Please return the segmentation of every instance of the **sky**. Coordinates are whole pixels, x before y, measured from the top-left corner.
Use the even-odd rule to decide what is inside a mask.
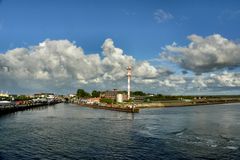
[[[132,90],[141,90],[151,93],[174,94],[239,94],[240,84],[240,74],[239,70],[240,60],[240,2],[236,0],[209,1],[205,0],[185,0],[181,1],[171,0],[95,0],[0,0],[0,92],[20,93],[52,92],[64,94],[75,92],[77,88],[83,88],[88,91],[95,89],[100,90],[110,90],[114,88],[121,90],[127,90],[126,67],[131,64],[133,68],[132,85]]]

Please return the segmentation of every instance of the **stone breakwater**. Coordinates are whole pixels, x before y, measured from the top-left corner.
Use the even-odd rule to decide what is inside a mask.
[[[76,103],[79,105],[83,107],[89,107],[95,109],[102,109],[116,111],[124,112],[133,113],[139,113],[139,110],[141,109],[132,106],[131,104],[113,104],[109,105],[103,104],[105,105],[90,104]]]

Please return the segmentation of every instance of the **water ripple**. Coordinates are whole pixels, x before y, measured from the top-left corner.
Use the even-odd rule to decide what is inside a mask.
[[[229,105],[175,108],[166,109],[143,110],[138,114],[132,114],[110,111],[89,109],[73,105],[63,104],[59,104],[54,107],[46,107],[39,110],[30,110],[4,116],[0,118],[0,131],[1,135],[0,152],[0,159],[17,159],[48,159],[52,160],[61,159],[130,159],[222,159],[237,159],[240,155],[239,147],[240,141],[240,133],[239,129],[240,115],[240,107],[237,105]]]

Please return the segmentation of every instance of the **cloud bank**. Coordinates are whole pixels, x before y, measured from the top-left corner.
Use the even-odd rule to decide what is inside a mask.
[[[45,90],[54,90],[61,91],[67,88],[79,88],[77,87],[88,88],[89,86],[98,87],[95,89],[103,89],[108,86],[106,89],[111,89],[111,87],[119,87],[124,90],[126,85],[122,85],[126,80],[126,68],[129,64],[133,66],[133,75],[134,73],[133,83],[140,84],[155,79],[161,75],[171,74],[171,72],[166,69],[153,67],[148,61],[137,61],[134,57],[124,54],[123,50],[114,46],[114,43],[112,39],[106,39],[102,46],[102,54],[97,53],[93,54],[85,54],[82,48],[67,40],[46,40],[38,44],[38,45],[27,48],[18,48],[5,52],[7,53],[0,54],[0,74],[1,88],[6,89],[12,88],[12,90],[20,88],[22,89],[34,91]],[[118,86],[111,85],[111,83],[117,82]]]
[[[235,42],[227,39],[217,34],[204,37],[196,35],[189,35],[190,43],[186,46],[179,46],[175,43],[166,46],[160,54],[160,58],[171,62],[180,66],[171,69],[165,68],[163,63],[153,65],[148,61],[140,61],[133,57],[127,54],[121,49],[116,47],[112,39],[106,39],[102,45],[102,53],[85,53],[83,49],[74,43],[67,40],[45,40],[37,45],[26,48],[17,48],[0,54],[0,90],[8,91],[12,93],[23,93],[46,92],[66,93],[75,92],[77,88],[83,88],[89,91],[94,89],[101,90],[109,90],[115,88],[122,90],[127,90],[127,82],[126,69],[128,65],[133,65],[132,90],[141,90],[151,93],[176,94],[227,94],[239,93],[240,85],[240,73],[238,73],[240,61],[240,46]]]

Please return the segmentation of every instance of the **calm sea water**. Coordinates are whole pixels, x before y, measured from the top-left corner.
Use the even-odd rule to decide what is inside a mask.
[[[57,105],[5,115],[0,117],[0,159],[14,159],[18,160],[23,159],[54,159],[58,160],[63,159],[163,159],[240,159],[240,104],[233,104],[204,106],[141,110],[139,114],[134,114],[103,110],[92,109],[70,104],[59,104]]]

